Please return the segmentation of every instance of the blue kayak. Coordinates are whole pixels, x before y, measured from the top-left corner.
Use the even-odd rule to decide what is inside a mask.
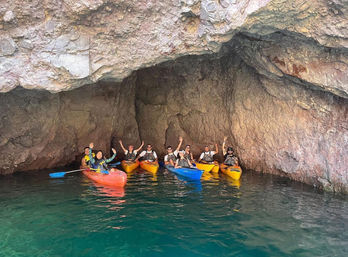
[[[174,168],[174,167],[170,165],[166,165],[165,167],[170,171],[177,174],[182,176],[185,177],[189,178],[193,180],[200,180],[204,171],[196,168]]]

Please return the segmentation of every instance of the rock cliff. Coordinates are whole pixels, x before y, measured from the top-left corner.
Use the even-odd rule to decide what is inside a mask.
[[[176,144],[176,137],[181,134],[197,153],[204,144],[220,143],[224,135],[228,135],[245,168],[285,175],[297,180],[335,190],[347,191],[348,143],[348,50],[348,0],[291,1],[281,0],[231,0],[123,1],[102,0],[6,1],[0,0],[0,154],[0,171],[3,173],[64,165],[72,161],[90,140],[95,140],[104,151],[119,138],[124,138],[127,143],[138,143],[143,139],[156,145],[158,151],[163,153],[165,145]]]

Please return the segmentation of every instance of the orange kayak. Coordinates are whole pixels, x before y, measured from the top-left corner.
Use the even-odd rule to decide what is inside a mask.
[[[137,160],[134,162],[123,160],[121,163],[121,165],[124,171],[129,172],[131,172],[136,169],[139,165],[139,161]]]
[[[88,170],[83,171],[83,174],[89,178],[90,179],[100,184],[105,185],[119,187],[124,187],[127,181],[127,177],[126,173],[122,171],[117,169],[112,169],[115,171],[109,171],[109,174],[103,174]]]
[[[145,161],[141,161],[140,163],[140,167],[143,169],[152,173],[157,173],[159,166],[158,162],[151,162]]]
[[[221,164],[220,167],[221,171],[228,176],[235,180],[239,180],[241,176],[242,172],[242,170],[240,166],[230,166],[223,164]]]

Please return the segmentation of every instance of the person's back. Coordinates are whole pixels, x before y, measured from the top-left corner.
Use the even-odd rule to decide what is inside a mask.
[[[178,159],[178,166],[182,167],[183,168],[189,168],[190,166],[188,160],[185,158],[181,159]]]
[[[184,156],[184,151],[180,151],[182,152],[179,152],[179,157],[176,161],[175,166],[175,168],[188,168],[192,167],[192,165],[190,161],[186,158]]]

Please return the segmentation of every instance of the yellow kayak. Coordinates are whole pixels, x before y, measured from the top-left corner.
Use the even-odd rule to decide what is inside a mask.
[[[241,176],[242,172],[242,170],[240,166],[230,166],[223,164],[221,164],[220,167],[221,171],[228,176],[235,180],[239,180]]]
[[[218,173],[219,171],[219,163],[216,161],[214,161],[215,166],[213,167],[211,171],[213,172],[211,173]]]
[[[140,167],[143,169],[152,173],[157,173],[159,166],[158,162],[151,162],[145,161],[141,161],[140,163]]]
[[[204,170],[205,172],[209,172],[214,168],[215,164],[208,164],[196,162],[196,164],[195,162],[197,168],[200,170]]]
[[[139,166],[139,161],[132,162],[130,161],[123,160],[121,163],[121,165],[124,171],[129,172],[131,172]]]

